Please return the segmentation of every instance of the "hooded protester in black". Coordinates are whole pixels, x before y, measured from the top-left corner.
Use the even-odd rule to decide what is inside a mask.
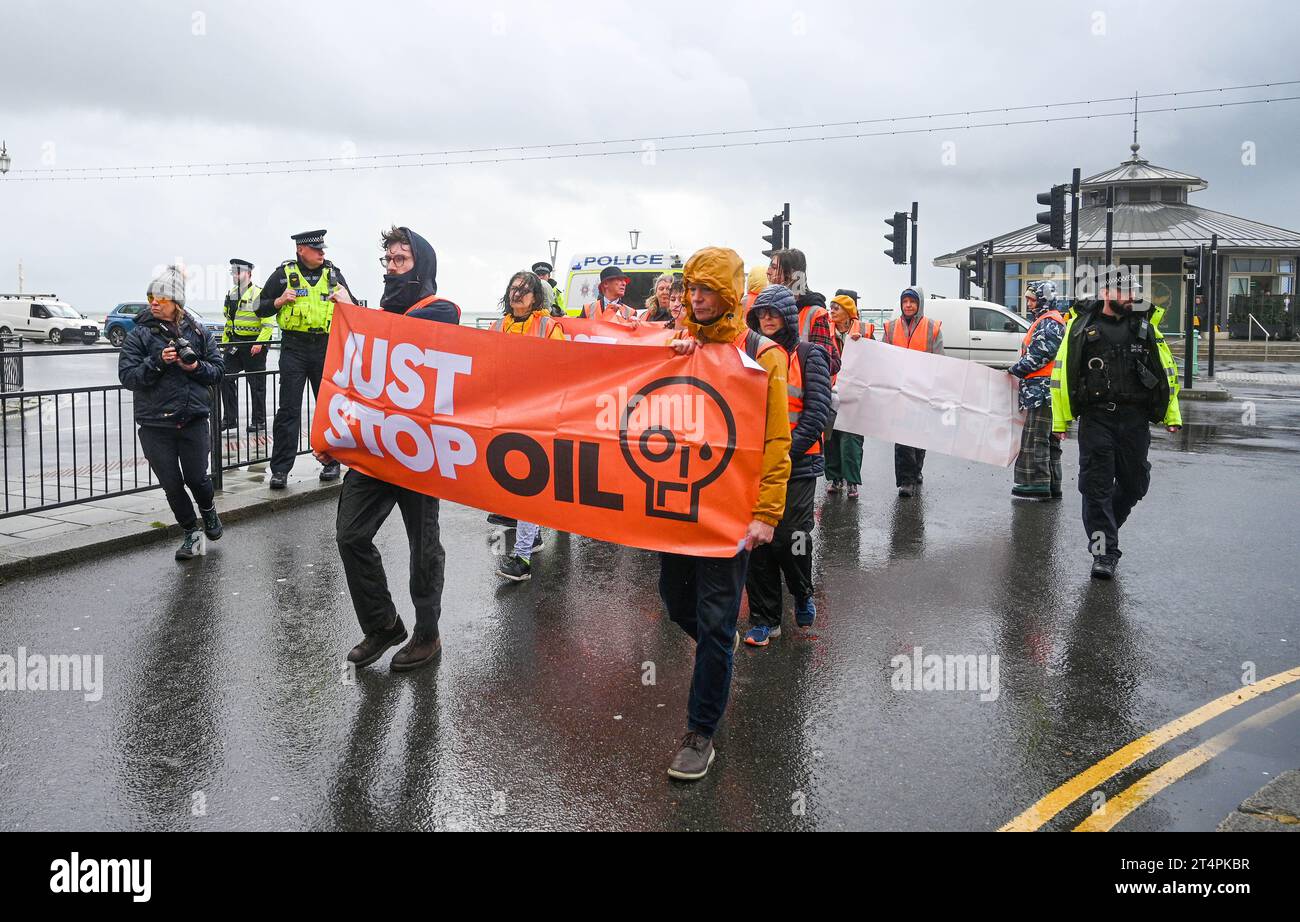
[[[451,301],[437,297],[437,259],[435,250],[427,240],[407,227],[400,227],[410,240],[414,266],[405,273],[387,274],[383,277],[384,289],[379,305],[385,311],[408,315],[415,318],[457,324],[460,320],[460,308]],[[421,305],[414,310],[410,309],[417,304]]]
[[[803,410],[798,423],[791,433],[790,455],[792,466],[791,479],[820,476],[824,470],[823,453],[806,454],[822,436],[831,408],[831,374],[825,350],[805,344],[800,353],[803,370]],[[759,314],[762,309],[777,310],[784,322],[783,328],[770,337],[792,356],[801,345],[798,333],[798,306],[793,293],[785,286],[768,286],[759,293],[745,321],[751,329],[760,332]]]

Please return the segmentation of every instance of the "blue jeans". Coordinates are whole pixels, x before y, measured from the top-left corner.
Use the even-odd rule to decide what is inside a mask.
[[[696,641],[696,654],[688,706],[688,729],[712,738],[725,710],[729,694],[733,664],[733,644],[742,592],[744,588],[749,556],[748,550],[729,558],[709,558],[662,553],[659,590],[671,620]]]
[[[518,521],[516,527],[516,538],[513,553],[525,560],[530,560],[531,550],[540,531],[540,525]]]

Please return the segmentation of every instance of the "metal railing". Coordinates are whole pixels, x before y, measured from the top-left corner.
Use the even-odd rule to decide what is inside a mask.
[[[1247,338],[1248,342],[1253,343],[1253,327],[1258,326],[1264,335],[1264,361],[1268,360],[1269,341],[1271,337],[1268,329],[1263,326],[1253,313],[1248,313]]]
[[[24,378],[23,373],[24,369],[23,362],[22,339],[0,336],[0,393],[14,392],[22,390]]]
[[[4,482],[4,499],[0,506],[0,519],[158,488],[140,443],[134,420],[132,392],[118,384],[7,391],[0,396],[0,476]],[[234,380],[239,409],[239,426],[230,432],[221,430],[223,408],[220,386],[209,388],[209,422],[211,437],[210,475],[216,488],[222,488],[222,472],[270,460],[272,422],[279,407],[279,369],[225,376],[222,381]],[[310,454],[309,435],[315,402],[309,383],[304,389],[303,408],[296,455]],[[255,377],[266,381],[263,406],[267,428],[251,433],[245,431],[255,409],[249,380]],[[25,353],[26,360],[82,354],[117,354],[116,348]]]

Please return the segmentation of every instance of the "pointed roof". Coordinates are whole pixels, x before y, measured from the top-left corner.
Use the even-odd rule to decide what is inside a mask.
[[[1132,152],[1130,159],[1113,168],[1086,178],[1081,181],[1081,189],[1104,187],[1110,185],[1143,184],[1174,184],[1184,186],[1188,192],[1200,191],[1208,187],[1208,183],[1203,179],[1194,175],[1154,165],[1139,156],[1140,145],[1134,143],[1130,148]]]
[[[1112,240],[1116,250],[1174,250],[1210,242],[1212,234],[1218,234],[1220,248],[1300,251],[1300,232],[1274,226],[1182,202],[1119,202],[1115,204]],[[1118,166],[1081,180],[1082,192],[1118,185],[1182,185],[1189,192],[1205,189],[1209,184],[1200,177],[1150,164],[1139,156],[1139,146],[1135,141],[1130,148],[1132,156]],[[1035,224],[993,237],[994,256],[1047,256],[1061,253],[1035,239],[1044,226]],[[1079,252],[1093,254],[1104,252],[1106,213],[1105,205],[1081,206],[1079,213]],[[933,259],[933,265],[941,267],[956,266],[974,254],[988,239]],[[1066,214],[1066,237],[1070,234],[1070,215]]]

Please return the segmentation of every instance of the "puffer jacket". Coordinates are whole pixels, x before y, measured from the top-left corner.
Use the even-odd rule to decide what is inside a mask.
[[[752,511],[754,519],[775,527],[783,517],[791,465],[789,454],[791,438],[788,416],[787,371],[785,357],[775,348],[763,351],[756,360],[768,374],[764,451],[758,497]],[[722,316],[707,325],[695,321],[691,304],[687,299],[681,327],[701,343],[732,343],[746,329],[742,317],[742,300],[744,293],[743,260],[731,249],[709,247],[696,252],[686,263],[683,274],[687,288],[695,281],[721,293],[728,307]]]
[[[776,309],[783,318],[784,327],[771,338],[784,348],[789,356],[799,355],[803,376],[803,409],[798,423],[791,432],[791,479],[817,477],[824,473],[824,453],[808,454],[809,450],[822,439],[824,430],[831,413],[832,389],[829,361],[825,350],[808,343],[800,343],[798,332],[798,307],[793,293],[783,286],[769,286],[760,292],[746,321],[750,328],[761,333],[758,314],[762,308]]]
[[[132,391],[135,422],[141,426],[178,428],[196,419],[209,416],[211,401],[210,388],[220,383],[224,369],[224,362],[214,337],[192,314],[185,312],[178,323],[165,323],[146,311],[142,319],[137,321],[124,343],[119,358],[119,379],[122,385]],[[190,373],[182,369],[179,363],[167,364],[161,357],[163,351],[177,335],[187,338],[199,356],[198,367]]]

